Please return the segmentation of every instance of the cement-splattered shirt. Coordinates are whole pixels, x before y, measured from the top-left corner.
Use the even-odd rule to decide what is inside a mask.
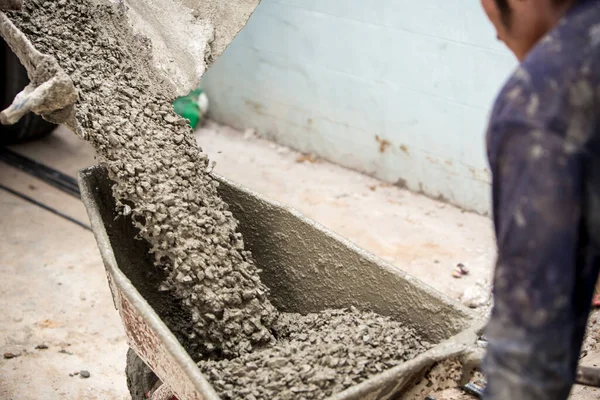
[[[599,270],[600,160],[600,0],[584,0],[577,3],[560,22],[528,55],[502,90],[493,109],[487,137],[488,154],[493,176],[493,209],[498,248],[498,257],[494,282],[494,307],[487,331],[489,345],[484,367],[488,380],[487,399],[566,399],[573,381],[594,287]]]

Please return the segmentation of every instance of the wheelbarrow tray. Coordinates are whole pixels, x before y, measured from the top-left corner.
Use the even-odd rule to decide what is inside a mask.
[[[469,309],[441,294],[412,276],[402,272],[288,207],[281,205],[224,178],[214,175],[219,184],[219,193],[237,219],[244,241],[262,272],[261,278],[271,291],[270,299],[279,310],[304,314],[334,308],[354,307],[388,316],[413,328],[425,339],[437,346],[405,363],[390,369],[331,397],[331,399],[385,399],[398,398],[404,390],[437,362],[447,358],[463,356],[474,339],[479,321]],[[137,233],[129,218],[117,214],[110,180],[105,167],[95,166],[80,171],[79,180],[82,200],[87,210],[104,263],[115,306],[120,313],[129,345],[163,382],[182,400],[219,399],[218,395],[186,351],[184,345],[168,327],[190,319],[170,294],[156,290],[162,278],[160,269],[153,266],[147,242],[136,237]]]

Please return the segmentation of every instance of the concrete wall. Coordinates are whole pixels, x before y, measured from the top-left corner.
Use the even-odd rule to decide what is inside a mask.
[[[302,151],[315,153],[331,161],[428,195],[442,198],[467,209],[483,213],[489,211],[489,172],[485,155],[484,134],[488,113],[496,93],[516,63],[496,38],[477,1],[451,0],[262,0],[248,24],[202,80],[211,101],[211,116],[218,121],[242,129],[251,127],[269,138]]]

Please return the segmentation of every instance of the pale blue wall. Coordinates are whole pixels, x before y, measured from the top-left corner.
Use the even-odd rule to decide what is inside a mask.
[[[209,96],[212,118],[241,129],[252,127],[263,135],[302,151],[315,153],[334,162],[393,183],[405,181],[409,189],[444,198],[467,209],[483,212],[489,211],[489,174],[485,157],[484,134],[487,116],[496,92],[516,64],[512,57],[497,40],[476,0],[263,0],[246,27],[206,75],[203,84]],[[382,154],[377,137],[391,142]]]

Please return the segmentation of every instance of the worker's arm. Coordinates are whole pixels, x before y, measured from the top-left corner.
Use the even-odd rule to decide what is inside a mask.
[[[499,251],[495,273],[494,292],[494,306],[487,330],[489,345],[484,367],[488,382],[486,399],[566,399],[573,380],[594,281],[586,283],[583,278],[585,271],[578,271],[578,244],[581,239],[580,232],[583,166],[581,154],[565,143],[565,138],[521,120],[511,121],[504,120],[490,127],[489,137],[491,141],[490,161],[493,172],[494,198],[494,217]]]

